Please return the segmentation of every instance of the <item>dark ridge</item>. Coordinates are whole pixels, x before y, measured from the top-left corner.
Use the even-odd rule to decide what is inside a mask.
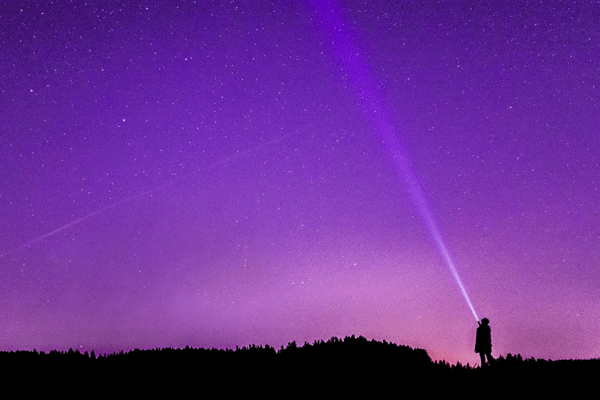
[[[246,395],[251,393],[274,398],[294,396],[334,397],[388,397],[391,391],[399,396],[409,395],[416,389],[420,395],[434,394],[441,395],[458,392],[483,393],[492,390],[513,396],[516,390],[523,395],[529,390],[531,395],[555,394],[557,390],[572,393],[593,384],[600,371],[600,360],[564,360],[556,361],[524,359],[519,355],[500,357],[488,368],[476,368],[466,365],[432,361],[425,350],[352,336],[341,339],[333,337],[327,341],[317,341],[298,347],[295,341],[277,350],[268,345],[243,347],[232,350],[194,348],[135,350],[98,356],[71,349],[66,352],[52,351],[48,353],[33,351],[0,352],[0,361],[3,371],[4,390],[11,393],[16,389],[20,398],[77,398],[94,397],[127,398],[159,398]]]

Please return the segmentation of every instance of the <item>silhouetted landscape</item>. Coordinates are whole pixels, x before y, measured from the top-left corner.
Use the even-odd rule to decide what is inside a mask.
[[[600,360],[560,360],[524,359],[519,355],[500,356],[490,367],[482,368],[458,363],[454,365],[441,361],[433,362],[425,350],[353,336],[342,339],[333,337],[327,341],[318,341],[298,346],[295,341],[277,350],[269,345],[244,347],[233,350],[192,348],[176,349],[171,348],[129,351],[97,356],[76,350],[43,352],[31,351],[0,352],[0,361],[4,371],[4,388],[17,388],[21,396],[29,398],[48,397],[153,397],[201,397],[217,390],[219,394],[227,396],[253,393],[269,397],[307,396],[316,397],[349,396],[353,397],[374,396],[404,396],[416,390],[422,395],[435,394],[504,392],[515,396],[531,394],[553,393],[557,390],[573,391],[592,386],[600,370]]]

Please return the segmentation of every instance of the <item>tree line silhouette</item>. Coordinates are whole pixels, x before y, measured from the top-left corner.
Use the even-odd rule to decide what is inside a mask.
[[[252,393],[270,397],[295,396],[329,397],[349,396],[389,397],[390,392],[405,396],[415,389],[421,394],[445,395],[457,391],[485,391],[491,388],[514,395],[514,389],[523,393],[529,390],[536,395],[564,390],[571,392],[592,386],[600,370],[600,360],[558,360],[524,359],[519,355],[499,356],[490,368],[482,369],[459,363],[452,365],[444,361],[433,362],[426,351],[384,341],[380,342],[355,335],[341,339],[333,337],[327,341],[306,342],[301,347],[292,342],[278,350],[268,345],[262,346],[250,345],[235,349],[171,348],[123,351],[97,356],[93,351],[81,353],[77,350],[41,352],[33,351],[0,352],[4,389],[17,388],[20,397],[35,398],[77,398],[94,396],[127,397],[199,397],[216,391],[220,397]]]

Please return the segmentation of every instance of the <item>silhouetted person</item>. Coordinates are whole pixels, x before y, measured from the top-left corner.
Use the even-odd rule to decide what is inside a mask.
[[[491,330],[489,326],[489,321],[487,318],[483,318],[480,323],[478,320],[479,325],[477,329],[476,338],[475,352],[480,354],[482,367],[486,366],[486,356],[487,358],[487,362],[491,364],[494,360],[491,354],[492,345],[491,342]]]

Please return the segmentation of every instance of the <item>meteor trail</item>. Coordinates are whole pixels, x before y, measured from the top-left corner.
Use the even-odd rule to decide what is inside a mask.
[[[344,28],[346,24],[343,19],[340,5],[335,1],[324,2],[313,0],[312,4],[323,20],[324,27],[331,36],[331,42],[354,88],[362,106],[370,117],[374,130],[379,136],[382,144],[391,155],[397,172],[406,185],[432,237],[439,252],[459,287],[463,296],[476,320],[479,319],[462,282],[440,230],[430,209],[425,196],[413,172],[406,154],[397,138],[397,133],[376,90],[377,86],[369,71],[368,65],[362,58],[349,33]]]
[[[279,143],[293,134],[291,133],[281,137],[265,142],[225,158],[220,161],[210,165],[204,168],[178,178],[173,179],[164,184],[129,197],[120,200],[116,202],[70,222],[50,232],[36,238],[24,244],[0,254],[0,259],[15,252],[28,247],[42,240],[55,235],[85,221],[105,211],[116,207],[124,203],[129,202],[158,191],[164,188],[188,177],[192,174],[206,172],[221,165],[231,162],[238,158],[246,155],[274,143]]]

